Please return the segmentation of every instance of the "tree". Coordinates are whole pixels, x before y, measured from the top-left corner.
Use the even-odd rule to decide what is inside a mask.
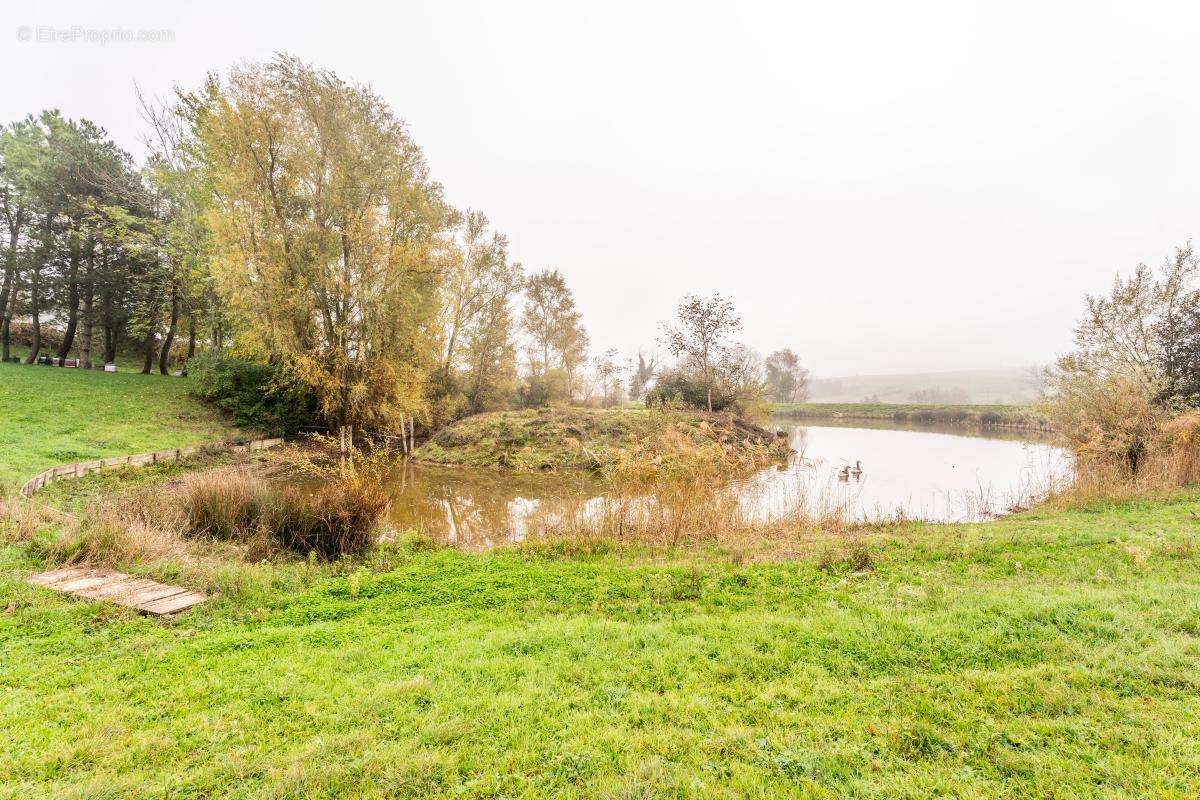
[[[214,271],[241,324],[241,345],[289,362],[292,374],[318,394],[324,419],[332,426],[353,425],[382,433],[400,429],[405,418],[426,411],[425,383],[432,366],[439,272],[438,257],[451,216],[419,148],[385,102],[368,87],[348,82],[282,54],[267,64],[234,68],[224,81],[212,77],[201,92],[183,97],[184,108],[194,127],[212,197]]]
[[[442,274],[439,328],[441,338],[439,392],[452,398],[451,405],[473,413],[500,406],[516,391],[516,352],[511,301],[524,283],[521,264],[508,261],[507,240],[502,234],[490,231],[487,217],[479,211],[467,211],[458,218]]]
[[[713,410],[713,393],[716,386],[717,368],[721,359],[730,353],[729,337],[741,329],[741,319],[736,313],[733,303],[716,292],[711,297],[703,299],[693,295],[687,295],[677,308],[676,325],[663,325],[663,342],[671,354],[697,370],[702,378],[707,398],[706,406],[709,411]]]
[[[0,212],[5,228],[0,244],[3,248],[3,276],[0,284],[0,344],[4,361],[10,357],[11,323],[17,303],[30,226],[34,220],[32,189],[34,162],[41,134],[29,119],[6,127],[0,134]]]
[[[622,401],[623,375],[626,369],[620,362],[617,349],[609,349],[593,359],[593,371],[601,396],[601,402],[606,407],[613,407]]]
[[[766,391],[777,402],[802,402],[809,397],[809,372],[801,367],[799,358],[791,349],[786,348],[773,352],[764,362],[766,374]]]
[[[1197,322],[1200,318],[1200,290],[1196,287],[1200,273],[1200,262],[1189,241],[1156,271],[1140,263],[1128,278],[1116,277],[1108,296],[1086,296],[1086,314],[1075,329],[1075,351],[1059,359],[1056,371],[1059,376],[1089,375],[1101,383],[1114,375],[1132,384],[1157,403],[1193,406],[1200,404],[1200,337],[1197,333]]]
[[[632,372],[629,383],[629,396],[634,399],[644,399],[653,383],[657,361],[656,357],[652,354],[648,357],[639,351],[637,355],[637,363]]]
[[[576,309],[574,298],[562,275],[556,270],[544,270],[530,276],[525,285],[526,300],[521,324],[529,337],[528,354],[531,377],[546,380],[551,369],[562,369],[565,396],[569,400],[573,395],[575,373],[585,361],[589,342],[588,336],[580,321],[580,315]]]

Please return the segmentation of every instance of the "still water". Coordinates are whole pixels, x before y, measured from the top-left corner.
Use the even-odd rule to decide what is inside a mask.
[[[861,521],[906,517],[940,522],[975,521],[990,518],[1025,504],[1049,487],[1070,477],[1069,459],[1037,432],[995,431],[910,424],[812,424],[774,418],[768,427],[787,432],[796,455],[786,463],[767,468],[729,485],[746,519],[765,522],[785,515],[801,506],[811,515],[832,514]],[[602,506],[606,486],[588,474],[512,474],[496,471],[408,465],[397,473],[391,521],[400,529],[412,528],[438,540],[469,549],[482,549],[526,538],[531,530],[560,515],[586,513]]]

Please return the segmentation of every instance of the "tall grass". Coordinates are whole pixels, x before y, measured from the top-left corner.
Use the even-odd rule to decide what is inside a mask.
[[[218,472],[203,475],[186,483],[182,494],[188,532],[192,535],[228,540],[244,536],[253,529],[262,516],[271,490],[262,478],[247,469],[231,472]]]
[[[360,457],[342,463],[320,462],[306,456],[299,464],[303,482],[296,484],[273,483],[245,471],[206,474],[187,482],[182,489],[187,531],[192,535],[246,542],[263,539],[289,550],[330,559],[363,551],[371,545],[391,499],[382,465]]]
[[[374,540],[377,525],[384,515],[390,503],[390,495],[385,485],[374,476],[356,472],[342,476],[312,489],[300,487],[284,487],[273,495],[260,522],[281,546],[302,553],[312,552],[329,559],[366,550]]]

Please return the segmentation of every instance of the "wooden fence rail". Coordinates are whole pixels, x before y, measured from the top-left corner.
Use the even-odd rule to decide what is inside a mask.
[[[91,473],[126,466],[143,466],[175,461],[202,453],[228,452],[233,453],[250,452],[274,447],[284,442],[282,438],[257,439],[243,444],[227,442],[206,444],[140,454],[77,462],[52,467],[30,478],[20,489],[20,494],[27,499],[47,485],[58,480],[79,478]]]

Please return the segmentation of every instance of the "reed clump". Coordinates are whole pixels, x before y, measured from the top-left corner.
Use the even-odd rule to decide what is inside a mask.
[[[182,493],[187,530],[191,535],[226,540],[244,537],[260,521],[272,491],[261,477],[247,470],[238,470],[205,474],[187,482]]]
[[[373,476],[352,472],[313,488],[285,487],[272,495],[259,522],[281,546],[300,553],[315,553],[327,560],[364,551],[373,543],[377,526],[389,507],[390,497],[385,486]]]
[[[243,542],[265,540],[290,551],[332,559],[366,550],[372,543],[390,502],[383,459],[367,455],[351,457],[343,461],[325,458],[322,454],[302,453],[289,462],[296,483],[277,483],[246,472],[230,472],[201,475],[187,482],[182,490],[187,532],[191,535]]]

